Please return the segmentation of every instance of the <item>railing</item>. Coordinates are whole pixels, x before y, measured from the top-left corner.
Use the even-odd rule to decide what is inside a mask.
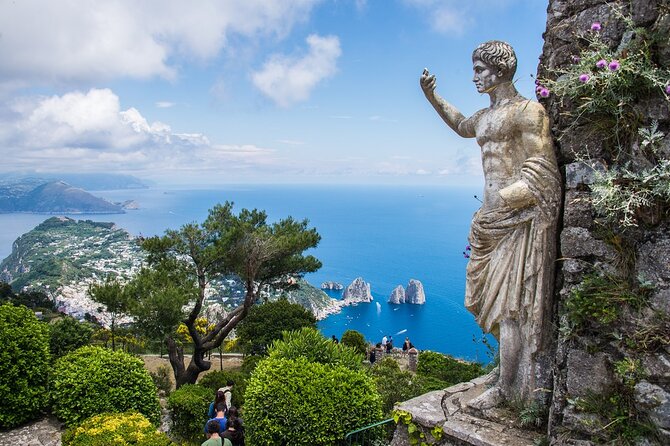
[[[345,436],[343,444],[345,446],[372,446],[376,440],[380,439],[380,429],[375,429],[377,428],[394,421],[393,417],[364,427],[348,433]]]

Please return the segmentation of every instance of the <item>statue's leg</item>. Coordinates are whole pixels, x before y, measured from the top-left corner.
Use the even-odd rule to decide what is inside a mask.
[[[519,356],[522,350],[520,331],[519,326],[517,321],[508,319],[500,322],[499,343],[499,354],[500,358],[499,377],[495,385],[487,390],[478,397],[468,402],[468,406],[477,410],[485,410],[498,406],[506,400],[514,399],[519,363]]]
[[[515,397],[515,390],[519,369],[519,363],[522,346],[521,336],[518,321],[508,319],[500,322],[500,340],[499,344],[500,366],[500,376],[497,384],[506,399],[511,399]]]

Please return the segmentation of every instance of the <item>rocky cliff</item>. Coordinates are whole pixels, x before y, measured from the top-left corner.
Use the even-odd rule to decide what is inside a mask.
[[[426,300],[423,286],[421,282],[414,279],[410,279],[406,289],[406,298],[405,302],[411,304],[424,304]]]
[[[349,285],[345,289],[343,293],[343,301],[345,305],[358,303],[361,302],[371,302],[373,299],[370,289],[370,284],[365,282],[362,277],[358,277]]]
[[[670,193],[660,193],[654,184],[663,189],[670,183],[670,99],[670,3],[666,0],[550,0],[543,52],[538,76],[549,91],[543,102],[549,112],[559,161],[565,173],[564,202],[555,297],[557,301],[555,375],[548,433],[553,444],[670,444]]]
[[[403,286],[402,285],[398,285],[392,292],[388,300],[388,303],[395,304],[401,304],[405,303],[406,297],[405,290]]]

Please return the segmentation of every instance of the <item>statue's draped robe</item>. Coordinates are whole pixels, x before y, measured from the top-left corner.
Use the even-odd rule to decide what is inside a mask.
[[[524,343],[533,355],[540,347],[547,331],[543,326],[552,287],[555,251],[547,248],[554,246],[555,229],[561,190],[561,178],[555,162],[538,157],[530,157],[523,163],[521,170],[521,180],[527,184],[535,200],[534,205],[520,209],[512,209],[508,206],[484,212],[480,210],[475,213],[469,238],[471,249],[470,260],[467,267],[466,293],[465,304],[468,310],[474,314],[478,323],[483,330],[492,334],[499,339],[500,322],[507,319],[518,320]]]

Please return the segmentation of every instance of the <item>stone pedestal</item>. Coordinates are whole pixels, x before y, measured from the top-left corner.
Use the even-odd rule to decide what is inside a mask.
[[[411,414],[411,422],[417,429],[413,435],[420,431],[429,444],[439,446],[461,446],[465,445],[484,446],[532,446],[542,438],[541,433],[519,429],[514,425],[515,421],[513,414],[500,409],[490,409],[482,413],[468,407],[468,402],[482,394],[497,378],[493,375],[487,375],[471,381],[457,384],[446,389],[431,392],[397,405],[394,409]],[[398,423],[391,446],[402,446],[411,444],[408,426],[402,420]]]

